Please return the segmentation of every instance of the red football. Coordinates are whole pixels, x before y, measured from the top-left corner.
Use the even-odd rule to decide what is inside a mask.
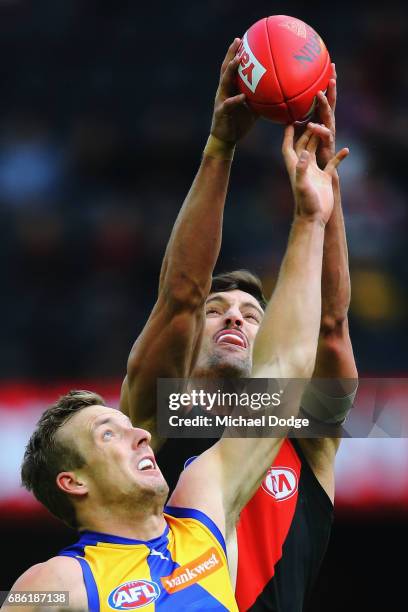
[[[312,115],[315,103],[315,95],[320,90],[326,91],[330,79],[333,75],[329,53],[319,35],[309,26],[297,18],[281,15],[276,15],[261,19],[251,26],[244,35],[238,53],[240,60],[237,79],[239,90],[246,94],[248,103],[259,115],[279,123],[291,123],[295,121],[307,121]]]

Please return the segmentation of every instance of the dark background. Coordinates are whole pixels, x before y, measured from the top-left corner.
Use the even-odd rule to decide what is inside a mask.
[[[406,180],[408,129],[407,107],[408,87],[408,23],[402,3],[364,4],[243,1],[174,2],[42,1],[4,0],[0,2],[0,60],[2,89],[0,99],[0,272],[2,280],[0,370],[1,381],[37,381],[122,377],[130,348],[154,304],[162,255],[175,217],[194,176],[208,133],[220,64],[230,42],[260,17],[280,13],[299,17],[314,27],[325,40],[338,71],[338,147],[349,146],[352,153],[341,170],[343,199],[349,243],[353,294],[350,316],[351,333],[359,372],[368,375],[393,376],[407,373],[407,261],[404,248],[407,229]],[[292,211],[291,195],[280,155],[281,127],[260,121],[236,152],[227,205],[222,253],[217,271],[246,267],[260,274],[270,294],[286,243]],[[364,610],[404,610],[402,566],[394,557],[406,538],[407,518],[397,511],[366,518],[338,516],[311,611]],[[29,525],[5,516],[0,525],[1,540],[7,555],[0,588],[7,589],[25,568],[52,555],[73,537],[54,522],[36,521]]]

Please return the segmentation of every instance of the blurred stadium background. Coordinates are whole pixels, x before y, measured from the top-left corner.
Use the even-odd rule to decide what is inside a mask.
[[[406,69],[408,26],[402,4],[372,5],[284,2],[213,0],[207,2],[145,3],[98,0],[0,0],[0,37],[2,82],[0,125],[0,266],[2,282],[0,362],[0,420],[2,436],[0,447],[0,533],[7,561],[1,572],[0,590],[7,590],[25,568],[52,555],[74,537],[19,489],[18,472],[24,445],[42,409],[70,387],[94,388],[116,404],[128,352],[154,304],[161,259],[174,219],[193,178],[208,133],[220,63],[230,42],[256,20],[270,14],[296,15],[311,25],[322,35],[337,66],[339,95],[337,113],[338,147],[349,145],[351,153],[341,172],[353,291],[349,325],[361,375],[387,377],[408,376],[407,261],[404,250],[408,221],[406,197],[408,73]],[[337,462],[338,502],[332,540],[309,612],[356,610],[404,610],[402,569],[394,557],[407,535],[408,483],[408,441],[375,439],[344,441]],[[287,238],[293,205],[280,155],[281,127],[261,121],[239,147],[233,167],[219,271],[245,267],[257,272],[271,292]]]

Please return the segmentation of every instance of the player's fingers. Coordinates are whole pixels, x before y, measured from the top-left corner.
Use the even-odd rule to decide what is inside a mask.
[[[335,78],[333,78],[329,80],[329,84],[328,84],[326,96],[330,107],[332,109],[332,113],[334,114],[336,105],[337,97],[337,82]]]
[[[337,75],[336,66],[334,62],[331,63],[332,73],[332,78],[337,79]]]
[[[347,148],[343,148],[329,161],[325,168],[325,172],[332,173],[339,165],[349,154],[349,149]]]
[[[232,94],[230,93],[235,93],[236,89],[235,75],[240,61],[238,56],[234,56],[229,62],[226,68],[224,73],[221,78],[220,85],[220,89],[223,95],[228,96]]]
[[[221,68],[221,76],[223,75],[227,68],[229,63],[233,59],[237,52],[240,44],[241,43],[241,39],[237,38],[235,38],[233,42],[231,44],[223,61]]]
[[[334,123],[334,115],[330,104],[328,98],[322,90],[317,93],[318,105],[318,113],[321,124],[322,123],[328,128],[334,131],[335,124]]]
[[[320,139],[324,146],[330,146],[333,142],[333,135],[330,129],[326,126],[310,122],[306,125],[312,132],[315,135]]]
[[[296,157],[294,149],[294,128],[293,124],[290,124],[285,127],[283,140],[282,145],[282,153],[287,167],[289,170],[289,165]]]
[[[318,134],[312,133],[312,134],[306,146],[306,150],[310,153],[314,155],[315,154],[320,141],[320,138]]]
[[[236,107],[241,105],[245,102],[246,98],[245,94],[241,93],[231,97],[227,98],[223,103],[224,110],[229,111]]]
[[[296,180],[299,187],[302,180],[306,173],[310,160],[310,153],[305,149],[300,152],[298,161],[296,165]]]
[[[296,141],[295,148],[297,155],[300,155],[301,151],[306,148],[306,146],[308,142],[312,135],[312,131],[311,129],[307,127],[307,128]]]
[[[235,96],[230,97],[225,100],[222,107],[222,112],[231,113],[234,109],[239,108],[243,110],[246,114],[248,118],[252,117],[253,121],[255,121],[259,118],[259,114],[251,108],[248,104],[246,100],[246,95],[242,93]]]

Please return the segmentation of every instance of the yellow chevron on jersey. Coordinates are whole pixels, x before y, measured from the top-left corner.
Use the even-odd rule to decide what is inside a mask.
[[[166,529],[160,537],[147,541],[134,540],[90,531],[82,532],[80,540],[76,544],[61,551],[59,555],[75,557],[81,565],[88,598],[88,607],[91,612],[110,612],[114,610],[136,610],[143,607],[143,612],[176,612],[223,611],[238,612],[228,571],[224,538],[216,525],[206,514],[194,509],[168,507],[165,508]]]

